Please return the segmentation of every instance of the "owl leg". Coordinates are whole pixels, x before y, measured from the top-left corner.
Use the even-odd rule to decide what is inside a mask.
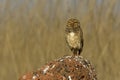
[[[77,50],[73,48],[70,50],[73,52],[73,56],[76,56],[77,54]]]
[[[82,49],[79,49],[78,51],[78,55],[80,55],[82,51]]]
[[[78,50],[78,55],[80,55],[81,51],[82,50]]]
[[[77,57],[77,50],[75,48],[73,53],[75,57],[76,55]]]

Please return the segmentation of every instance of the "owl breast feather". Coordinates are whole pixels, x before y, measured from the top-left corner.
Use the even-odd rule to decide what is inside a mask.
[[[67,41],[69,46],[73,48],[77,48],[80,49],[80,35],[76,33],[72,32],[68,34],[67,37]]]

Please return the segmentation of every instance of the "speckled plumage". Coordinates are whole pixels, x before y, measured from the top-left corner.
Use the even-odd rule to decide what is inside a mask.
[[[65,28],[66,39],[67,43],[74,55],[80,55],[81,52],[83,48],[83,34],[82,30],[80,26],[80,22],[76,19],[69,19],[67,23],[66,30]]]

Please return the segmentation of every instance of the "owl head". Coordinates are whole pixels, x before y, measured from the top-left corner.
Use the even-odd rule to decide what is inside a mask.
[[[80,23],[79,20],[75,19],[71,18],[73,19],[69,19],[67,22],[66,31],[69,32],[75,32],[79,31],[80,27]]]

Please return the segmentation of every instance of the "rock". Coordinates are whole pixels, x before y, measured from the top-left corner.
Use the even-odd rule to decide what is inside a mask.
[[[21,79],[18,80],[97,80],[96,74],[95,70],[88,60],[84,59],[80,56],[65,56],[61,58],[54,61],[52,61],[43,66],[39,69],[37,70],[26,74],[19,78]]]

